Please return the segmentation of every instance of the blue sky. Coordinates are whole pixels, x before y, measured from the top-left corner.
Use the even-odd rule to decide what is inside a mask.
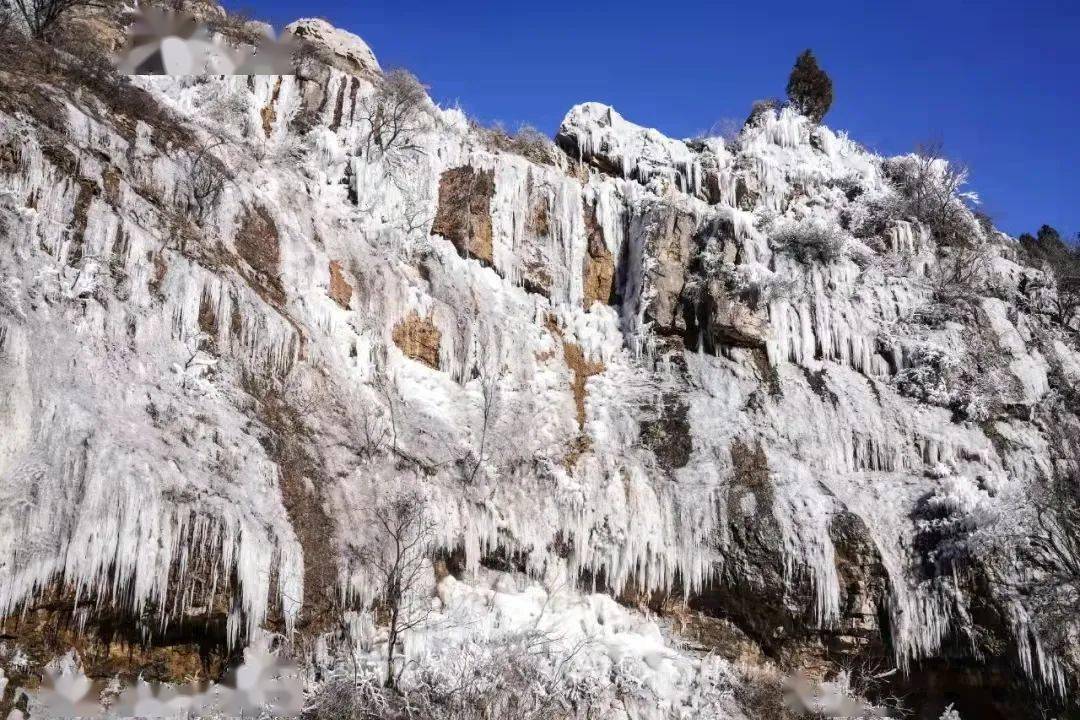
[[[500,120],[510,128],[526,122],[552,134],[571,105],[591,99],[611,104],[630,120],[678,136],[692,136],[724,118],[744,119],[754,99],[782,95],[796,53],[809,46],[833,78],[836,100],[825,122],[882,153],[905,152],[922,139],[941,138],[948,153],[972,167],[972,184],[998,225],[1014,235],[1049,222],[1071,238],[1080,228],[1080,0],[888,2],[877,0],[819,2],[686,0],[601,2],[550,0],[541,3],[416,1],[265,0],[253,14],[281,26],[300,16],[320,16],[365,38],[384,67],[407,67],[422,79],[441,103],[459,102],[466,111],[485,121]]]

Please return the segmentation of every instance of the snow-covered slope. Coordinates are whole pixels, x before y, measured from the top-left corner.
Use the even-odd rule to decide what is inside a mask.
[[[370,620],[355,612],[342,632],[333,616],[341,597],[361,611],[377,590],[357,559],[375,538],[370,512],[388,488],[418,489],[454,569],[438,586],[437,613],[476,615],[453,626],[500,628],[463,636],[488,641],[543,610],[555,576],[583,582],[555,612],[590,639],[586,665],[614,715],[636,715],[612,663],[667,703],[651,712],[689,718],[743,712],[724,691],[742,682],[641,613],[675,607],[733,624],[786,669],[829,675],[845,660],[869,658],[905,673],[939,656],[1014,665],[1055,696],[1068,697],[1075,660],[1044,646],[1036,612],[1015,589],[1028,570],[1016,566],[1015,542],[1033,515],[1032,490],[1054,472],[1053,436],[1037,415],[1080,364],[1073,334],[1046,318],[1026,289],[1041,272],[1018,265],[1015,242],[964,216],[987,267],[965,299],[945,302],[943,273],[958,250],[940,246],[930,228],[896,211],[898,165],[787,109],[759,112],[736,140],[675,141],[592,102],[571,109],[544,164],[505,148],[455,110],[430,106],[405,151],[373,152],[366,110],[381,80],[368,46],[318,21],[302,21],[310,39],[358,67],[309,59],[294,77],[137,78],[183,133],[104,113],[95,99],[40,89],[62,103],[58,127],[6,106],[0,120],[0,618],[51,602],[77,607],[84,627],[107,609],[151,639],[198,622],[223,622],[222,643],[238,647],[268,631],[311,639],[309,662],[343,668],[341,632],[379,642]],[[463,633],[428,628],[406,637],[408,655],[438,667],[455,662]],[[228,171],[221,197],[196,214],[190,199],[207,154]],[[514,589],[491,590],[482,580],[494,562],[517,572]],[[806,237],[827,238],[804,252],[794,245]],[[639,604],[633,612],[591,590]]]

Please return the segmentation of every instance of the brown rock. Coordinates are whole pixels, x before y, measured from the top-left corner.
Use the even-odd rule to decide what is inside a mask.
[[[331,260],[329,264],[330,282],[328,296],[344,308],[350,309],[351,300],[353,288],[345,279],[340,261],[336,260]]]
[[[703,330],[709,334],[708,344],[714,347],[721,345],[754,348],[764,348],[766,344],[767,320],[763,312],[755,312],[739,299],[730,297],[718,281],[709,283],[709,291],[698,311],[705,321]]]
[[[691,253],[692,240],[698,225],[697,219],[693,214],[673,206],[667,206],[655,211],[649,241],[649,255],[656,259],[657,264],[649,279],[651,287],[656,292],[646,315],[656,324],[657,330],[663,333],[682,332],[685,328],[681,310],[683,289],[686,283],[686,275]]]
[[[265,208],[259,206],[245,210],[235,240],[235,246],[238,254],[254,274],[244,273],[252,286],[264,299],[274,305],[283,305],[285,300],[284,290],[281,286],[279,276],[280,251],[279,234],[273,219]]]
[[[488,266],[493,265],[493,233],[490,206],[495,191],[493,170],[477,170],[468,165],[447,170],[441,176],[439,186],[439,203],[431,231],[431,235],[440,235],[449,240],[463,257],[475,257]]]
[[[279,97],[282,81],[280,75],[276,81],[272,95],[267,105],[261,109],[260,113],[262,121],[262,125],[265,137],[269,137],[272,133],[273,123],[275,122],[277,115],[275,106]]]
[[[596,302],[611,304],[614,288],[615,265],[613,256],[607,247],[602,229],[596,219],[596,208],[593,206],[585,209],[585,222],[588,242],[583,271],[583,306],[587,310]]]
[[[277,274],[280,258],[279,237],[275,223],[265,208],[257,207],[245,211],[236,238],[236,249],[241,258],[254,270],[268,274]]]
[[[121,176],[119,171],[115,166],[110,165],[103,171],[102,178],[102,184],[104,196],[107,202],[114,207],[120,206],[120,186]]]
[[[533,199],[526,227],[531,240],[523,250],[525,256],[522,261],[521,278],[522,285],[526,291],[544,296],[550,299],[551,295],[552,278],[547,268],[548,259],[545,255],[545,248],[549,243],[545,241],[551,235],[550,215],[546,193]]]
[[[605,367],[602,361],[590,361],[586,359],[582,350],[576,343],[564,342],[563,347],[565,360],[574,377],[571,383],[571,389],[574,397],[576,409],[576,416],[579,428],[583,428],[585,420],[585,407],[586,383],[589,377],[602,373]]]
[[[441,333],[430,318],[422,318],[414,310],[394,327],[392,335],[393,341],[406,356],[412,359],[423,363],[434,369],[439,369],[439,354],[441,339]]]

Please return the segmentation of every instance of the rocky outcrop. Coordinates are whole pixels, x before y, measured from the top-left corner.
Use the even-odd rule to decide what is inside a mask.
[[[368,45],[359,37],[345,30],[335,27],[322,18],[308,18],[295,21],[284,28],[286,32],[311,45],[322,53],[324,61],[346,73],[372,77],[376,76],[381,70],[379,63]]]
[[[329,264],[329,284],[328,293],[331,298],[343,308],[347,310],[351,308],[351,301],[353,292],[353,288],[346,279],[340,261],[335,260],[331,260]]]
[[[494,175],[490,170],[477,170],[469,165],[445,170],[440,177],[438,203],[431,231],[431,235],[440,235],[449,240],[463,257],[477,259],[490,266],[494,264],[492,236],[493,232],[490,205],[495,192]]]
[[[430,318],[425,318],[413,311],[394,326],[392,337],[393,341],[405,356],[422,363],[434,369],[440,369],[440,354],[441,333]]]
[[[285,300],[284,292],[281,287],[279,275],[280,253],[280,241],[277,226],[265,207],[246,208],[240,219],[240,223],[235,239],[236,252],[252,273],[253,282],[273,303],[282,304]]]
[[[656,179],[667,180],[684,193],[695,194],[701,183],[700,161],[685,143],[668,138],[655,129],[641,127],[627,121],[611,107],[597,103],[586,103],[577,106],[570,111],[559,128],[554,141],[570,156],[590,164],[606,174],[633,179],[645,185]]]
[[[537,164],[508,146],[493,148],[456,111],[431,110],[433,119],[411,138],[414,151],[403,160],[358,152],[368,128],[352,111],[375,91],[377,69],[366,48],[313,22],[334,60],[309,55],[294,77],[133,78],[123,111],[102,91],[76,92],[63,57],[19,73],[0,57],[0,617],[37,611],[41,588],[95,629],[112,617],[157,648],[191,646],[189,635],[155,645],[163,627],[188,627],[211,577],[215,659],[266,633],[289,639],[316,678],[353,665],[359,651],[380,668],[379,587],[359,561],[380,539],[369,512],[384,492],[410,491],[431,508],[433,554],[440,567],[429,605],[442,622],[468,615],[451,637],[430,629],[414,629],[409,662],[401,667],[404,694],[452,650],[506,656],[493,643],[549,617],[583,643],[565,648],[591,680],[595,716],[653,712],[735,718],[752,685],[710,652],[828,680],[850,663],[878,662],[896,690],[920,693],[919,712],[939,717],[952,688],[1002,690],[1009,668],[1026,688],[1043,688],[1021,702],[1061,709],[1071,701],[1076,666],[1069,642],[1050,642],[1071,620],[1034,601],[1053,566],[1035,566],[1021,549],[1063,505],[1036,502],[1050,490],[1070,485],[1079,356],[1074,332],[1046,309],[1041,269],[1020,267],[1012,240],[972,221],[970,242],[986,254],[985,282],[954,288],[942,277],[955,248],[939,247],[930,229],[898,214],[904,158],[885,159],[787,109],[763,110],[733,143],[668,139],[591,102],[571,110],[558,135],[567,156]],[[244,111],[223,118],[233,141],[212,148],[233,179],[201,223],[184,203],[186,175],[205,117],[227,95]],[[657,619],[615,603],[653,608]],[[681,627],[693,649],[672,639]],[[190,648],[174,664],[188,668]]]
[[[648,292],[652,297],[645,311],[645,317],[654,323],[657,332],[663,334],[681,334],[686,330],[683,294],[699,221],[697,216],[676,206],[659,202],[650,210],[646,220],[648,239],[647,254],[654,265],[647,274]]]
[[[610,304],[614,301],[615,279],[615,264],[613,255],[607,246],[602,229],[596,219],[596,207],[585,208],[585,218],[587,237],[586,253],[583,274],[583,307],[588,310],[595,302]]]

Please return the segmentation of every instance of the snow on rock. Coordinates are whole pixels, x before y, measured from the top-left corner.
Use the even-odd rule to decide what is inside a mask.
[[[369,46],[358,36],[345,30],[335,27],[322,18],[305,18],[286,25],[285,32],[307,41],[331,54],[336,64],[340,63],[344,71],[362,74],[381,71],[380,66]]]
[[[339,578],[341,595],[370,601],[377,588],[352,562],[359,547],[378,540],[367,513],[373,489],[400,482],[424,492],[442,549],[463,553],[463,572],[479,578],[483,561],[498,553],[538,578],[560,569],[604,592],[706,597],[734,577],[758,604],[806,614],[814,631],[844,633],[849,586],[840,575],[848,559],[830,531],[841,514],[859,518],[884,576],[889,659],[900,670],[938,652],[945,639],[976,636],[961,575],[934,571],[918,512],[954,514],[973,554],[1052,464],[1044,431],[1016,411],[1051,397],[1050,371],[1080,374],[1080,356],[1045,319],[1008,300],[1028,277],[1002,262],[992,266],[1002,292],[969,303],[967,315],[940,302],[938,249],[930,228],[898,214],[886,160],[789,109],[759,113],[735,142],[671,140],[595,102],[571,108],[557,136],[568,157],[546,166],[490,144],[455,111],[435,107],[403,156],[360,151],[367,129],[355,110],[373,91],[377,62],[363,41],[316,19],[289,27],[343,59],[317,78],[139,78],[139,82],[199,141],[210,144],[234,177],[201,224],[181,224],[193,150],[159,151],[148,125],[127,134],[80,106],[68,105],[67,164],[43,129],[21,117],[0,114],[0,138],[20,147],[15,171],[0,174],[0,428],[0,616],[15,613],[62,581],[74,602],[155,611],[158,628],[224,598],[230,642],[238,645],[280,618],[287,633],[312,603],[317,578]],[[445,613],[456,607],[487,634],[520,627],[547,607],[596,645],[589,674],[628,666],[636,684],[668,702],[689,698],[706,661],[674,652],[653,621],[630,615],[605,595],[562,595],[528,584],[499,588],[448,578],[439,587]],[[1039,622],[1022,605],[1008,605],[1018,661],[1061,694],[1071,681],[1034,634]],[[1018,386],[986,389],[956,368],[977,335],[996,351],[978,360]],[[807,260],[776,238],[794,229],[821,229],[835,247]],[[409,640],[409,653],[453,653],[464,639],[435,633]],[[482,197],[458,208],[446,186],[484,179]],[[610,256],[610,293],[598,298],[591,263]],[[407,348],[398,328],[423,321],[423,353]]]
[[[665,137],[657,130],[639,126],[627,121],[611,107],[598,103],[584,103],[571,109],[563,121],[556,138],[570,154],[618,176],[632,178],[647,186],[653,179],[665,179],[684,192],[696,194],[702,182],[702,169],[698,158],[685,143]]]

